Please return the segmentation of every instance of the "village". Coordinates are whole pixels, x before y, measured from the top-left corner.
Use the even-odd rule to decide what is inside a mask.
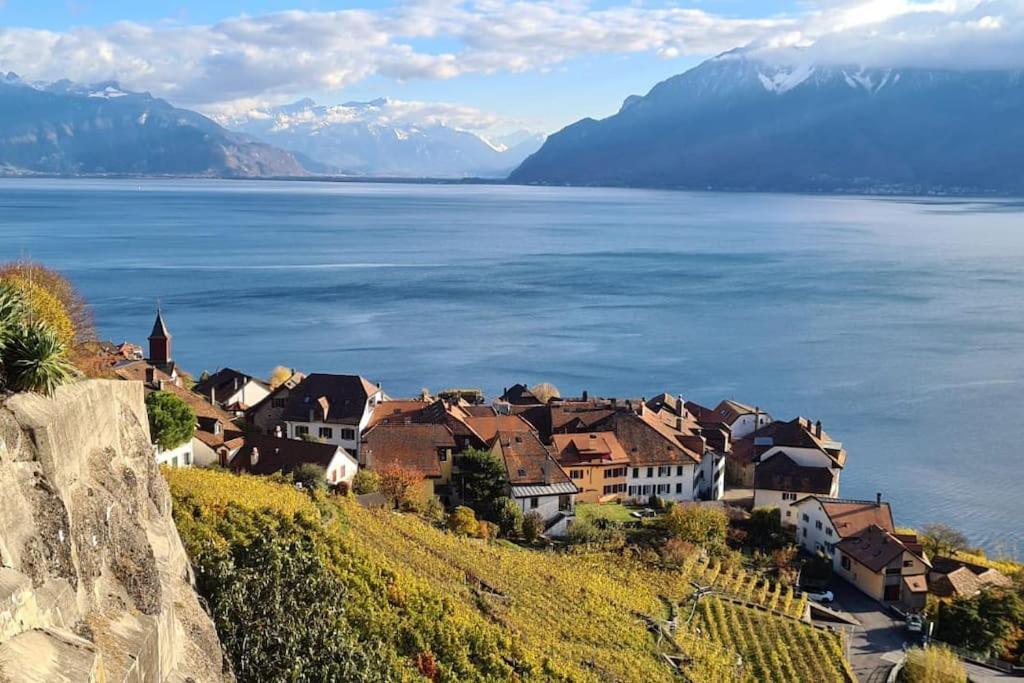
[[[767,411],[727,399],[710,408],[667,392],[654,397],[560,396],[552,386],[515,384],[489,403],[478,390],[460,389],[396,398],[379,384],[358,375],[279,372],[269,381],[226,367],[194,379],[173,361],[171,331],[159,310],[148,338],[148,353],[135,344],[97,344],[114,378],[142,382],[147,393],[175,396],[195,414],[195,430],[182,444],[153,446],[158,463],[172,468],[215,467],[252,475],[279,476],[312,471],[330,491],[354,495],[366,507],[389,504],[379,491],[360,491],[360,473],[400,472],[417,497],[451,511],[467,501],[466,466],[459,466],[464,453],[487,453],[503,468],[504,492],[544,538],[557,540],[567,536],[583,515],[635,524],[673,504],[724,509],[733,520],[768,510],[803,555],[827,566],[827,579],[816,582],[810,570],[796,581],[809,596],[812,619],[857,626],[848,654],[859,677],[888,669],[901,649],[928,636],[922,616],[929,599],[971,598],[984,588],[1012,586],[1012,580],[998,570],[959,558],[954,547],[943,549],[898,526],[892,504],[879,493],[869,501],[842,498],[840,484],[849,454],[819,421],[806,418],[778,419]]]

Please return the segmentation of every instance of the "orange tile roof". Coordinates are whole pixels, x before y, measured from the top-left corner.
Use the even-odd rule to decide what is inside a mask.
[[[382,423],[367,431],[363,436],[361,453],[370,469],[378,469],[390,465],[397,465],[405,469],[416,471],[427,477],[440,477],[442,473],[438,456],[438,449],[445,448],[454,449],[455,443],[452,432],[447,426],[439,424],[388,424]]]
[[[798,501],[795,505],[799,505],[806,501],[817,501],[828,516],[840,538],[855,535],[869,526],[874,525],[891,533],[896,532],[891,508],[888,502],[841,499],[830,498],[822,496],[809,496]]]
[[[526,432],[533,431],[532,425],[521,417],[517,415],[497,415],[480,417],[476,416],[468,416],[462,420],[483,442],[491,444],[499,431],[508,432]]]
[[[548,485],[569,482],[569,477],[549,453],[534,432],[521,431],[509,432],[499,431],[496,436],[494,450],[503,458],[510,484],[518,486],[537,484]]]
[[[556,459],[561,463],[566,465],[581,464],[626,464],[631,460],[614,433],[610,432],[596,432],[577,434],[556,434],[552,436],[552,440]]]

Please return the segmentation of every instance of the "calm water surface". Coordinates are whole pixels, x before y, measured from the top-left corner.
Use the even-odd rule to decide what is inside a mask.
[[[190,181],[0,180],[0,259],[29,255],[66,271],[94,304],[103,336],[143,342],[150,329],[155,301],[162,300],[179,362],[195,372],[229,365],[262,375],[279,363],[319,371],[363,373],[397,395],[452,386],[479,386],[492,395],[513,382],[551,381],[564,391],[649,396],[666,389],[709,404],[727,396],[759,405],[783,420],[799,414],[820,420],[851,454],[841,482],[843,496],[872,497],[877,490],[893,501],[900,525],[943,520],[964,529],[975,543],[1020,555],[1024,546],[1024,205],[1009,202],[910,200],[512,187]]]

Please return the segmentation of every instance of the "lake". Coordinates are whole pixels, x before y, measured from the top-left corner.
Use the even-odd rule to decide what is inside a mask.
[[[1017,439],[1024,439],[1024,204],[1007,201],[867,198],[486,186],[189,180],[70,180],[12,179],[0,181],[0,258],[30,256],[67,272],[93,304],[103,337],[145,343],[157,301],[163,306],[179,363],[196,374],[228,365],[262,376],[278,363],[312,371],[364,374],[394,396],[458,386],[482,387],[491,397],[515,382],[551,381],[566,394],[651,395],[666,390],[709,405],[727,397],[758,405],[783,420],[800,414],[817,420],[850,451],[841,486],[843,497],[890,498],[900,526],[947,521],[993,551],[1021,554],[1024,548],[1024,467]]]

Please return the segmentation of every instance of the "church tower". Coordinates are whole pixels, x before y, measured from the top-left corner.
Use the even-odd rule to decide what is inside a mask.
[[[154,365],[160,367],[166,367],[172,363],[171,348],[172,336],[168,331],[161,314],[161,311],[158,309],[152,332],[148,338],[149,344],[149,362]]]

